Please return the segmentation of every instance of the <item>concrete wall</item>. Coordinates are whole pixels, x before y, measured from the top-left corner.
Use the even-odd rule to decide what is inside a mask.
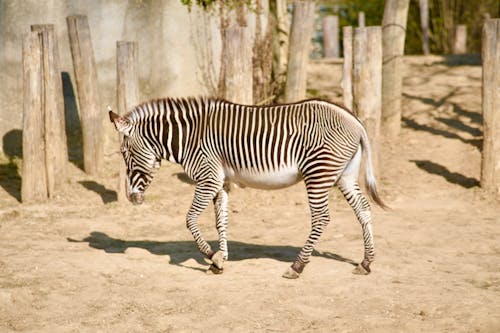
[[[105,152],[109,152],[111,142],[117,139],[107,118],[106,105],[116,106],[115,88],[116,80],[116,40],[134,40],[139,42],[139,58],[141,99],[164,96],[206,95],[213,92],[211,88],[217,82],[220,60],[220,33],[218,28],[219,20],[216,16],[204,13],[194,6],[191,12],[177,0],[40,0],[0,0],[0,137],[3,141],[0,152],[10,156],[17,155],[20,146],[22,122],[22,60],[21,56],[23,35],[30,31],[30,24],[54,24],[58,35],[60,54],[66,101],[66,118],[69,134],[78,134],[79,124],[75,101],[76,87],[72,86],[73,78],[73,70],[67,32],[66,17],[73,14],[84,14],[88,16],[96,61],[103,114],[103,122],[106,134]],[[70,156],[76,154],[73,150],[79,147],[70,145]]]

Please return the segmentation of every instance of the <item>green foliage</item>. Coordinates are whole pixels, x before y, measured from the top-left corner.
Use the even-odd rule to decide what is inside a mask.
[[[465,0],[428,0],[429,16],[430,49],[433,54],[443,54],[450,53],[453,41],[454,27],[459,24],[467,24],[467,48],[470,53],[480,53],[481,32],[484,19],[488,13],[491,18],[500,16],[500,2],[496,0],[479,0],[475,1]],[[384,10],[385,0],[325,0],[317,2],[320,14],[325,15],[334,14],[339,16],[339,26],[358,26],[358,13],[362,10],[365,14],[365,21],[367,26],[374,25],[381,25]],[[406,34],[405,49],[405,54],[421,54],[422,50],[419,0],[410,0]],[[246,6],[251,10],[255,10],[255,0],[179,0],[191,9],[194,4],[207,10],[219,3],[229,10]]]
[[[358,26],[358,12],[365,12],[365,26],[376,25],[380,25],[382,21],[384,6],[384,0],[326,0],[326,1],[317,1],[321,13],[325,15],[339,15],[339,26]]]
[[[467,48],[470,53],[480,53],[481,32],[484,18],[487,13],[491,18],[500,16],[500,2],[496,0],[479,0],[475,1],[465,0],[428,0],[429,16],[430,49],[433,54],[443,54],[450,53],[453,40],[454,27],[459,24],[467,24]],[[385,3],[385,0],[326,0],[318,2],[320,13],[324,15],[331,14],[339,15],[339,23],[341,27],[347,25],[358,26],[358,13],[361,11],[365,12],[365,21],[367,26],[374,25],[381,25]],[[422,54],[422,34],[420,18],[419,0],[410,0],[405,43],[405,54]]]
[[[205,10],[209,8],[215,3],[216,3],[216,0],[180,0],[182,4],[188,6],[188,9],[191,10],[193,3],[193,1],[196,5],[201,7],[205,9]]]
[[[348,26],[358,27],[358,12],[365,12],[365,26],[370,26],[381,25],[384,8],[384,0],[326,0],[317,2],[319,11],[321,17],[328,15],[339,15],[339,27]],[[343,37],[340,29],[339,41],[342,46]],[[317,43],[321,44],[321,40],[316,40]]]
[[[252,9],[253,0],[218,0],[220,1],[214,0],[180,0],[182,4],[187,6],[190,11],[194,3],[196,5],[206,10],[210,10],[214,5],[218,3],[225,7],[225,8],[230,10],[238,8],[243,6],[247,6],[248,8]]]
[[[431,52],[437,54],[450,53],[452,48],[454,29],[456,25],[463,24],[467,25],[467,46],[468,52],[477,53],[481,52],[481,33],[483,24],[486,16],[496,17],[499,13],[500,5],[498,0],[481,0],[477,1],[463,0],[429,0],[429,16],[430,44]],[[419,11],[418,0],[411,0],[410,13],[413,19],[419,19],[420,12]]]

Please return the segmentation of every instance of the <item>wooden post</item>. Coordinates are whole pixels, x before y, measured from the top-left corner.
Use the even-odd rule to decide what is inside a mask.
[[[401,126],[401,109],[403,66],[403,60],[406,24],[409,5],[409,0],[386,0],[383,19],[383,72],[382,77],[383,81],[382,92],[382,125],[384,129],[384,134],[391,139],[395,139],[399,134]]]
[[[378,168],[378,149],[380,138],[380,132],[382,93],[382,31],[380,26],[372,26],[374,27],[358,28],[354,28],[353,59],[353,82],[354,112],[363,122],[367,131],[370,141],[373,154],[373,163],[376,171]]]
[[[265,11],[265,7],[269,8],[269,4],[264,0],[264,5],[261,0],[255,0],[256,9],[255,14],[255,30],[253,38],[252,55],[252,70],[253,80],[252,84],[253,96],[253,104],[261,104],[267,101],[275,99],[276,95],[273,95],[273,88],[278,89],[277,82],[272,79],[273,53],[272,36],[274,31],[272,23],[265,26],[265,22],[269,23],[272,18],[270,13]]]
[[[467,26],[465,25],[456,25],[454,35],[453,54],[465,54],[467,50],[466,51],[467,31]]]
[[[286,81],[287,60],[289,41],[289,25],[287,9],[287,0],[277,0],[269,2],[270,9],[276,21],[275,26],[275,32],[273,36],[273,68],[272,72],[274,84],[276,84],[279,97],[280,99],[284,91],[284,85]]]
[[[429,31],[428,27],[429,19],[429,13],[428,0],[419,0],[420,13],[420,17],[422,33],[422,47],[424,55],[429,55],[430,53],[429,42]]]
[[[86,173],[93,175],[97,174],[102,167],[103,159],[102,124],[102,118],[106,113],[101,104],[100,99],[96,68],[90,32],[87,17],[84,15],[75,15],[67,17],[68,30],[78,95],[78,101],[82,127],[83,141],[84,169]]]
[[[288,55],[287,78],[285,90],[285,98],[286,102],[294,102],[306,98],[306,89],[307,67],[310,49],[313,28],[315,8],[315,3],[311,1],[295,1],[291,27],[289,51]]]
[[[345,26],[342,28],[343,34],[343,75],[342,80],[343,96],[343,100],[344,104],[349,110],[353,110],[353,103],[352,80],[353,56],[353,28],[350,26]]]
[[[493,19],[485,22],[483,26],[482,37],[482,59],[483,63],[482,86],[482,104],[484,137],[482,155],[481,178],[481,185],[485,190],[498,196],[500,195],[500,94],[500,19]]]
[[[334,15],[328,15],[323,18],[322,26],[323,34],[323,49],[325,58],[339,57],[339,23],[338,16]]]
[[[139,104],[139,80],[138,57],[138,46],[137,42],[117,41],[117,106],[118,114],[123,115],[132,109],[135,105]],[[119,176],[117,192],[117,197],[119,202],[123,202],[127,201],[126,192],[126,167],[123,160],[120,155],[119,168]],[[123,134],[119,133],[119,139],[120,145],[123,140]]]
[[[44,117],[43,121],[45,125],[44,130],[44,135],[46,154],[46,166],[48,194],[49,198],[54,196],[55,192],[61,185],[66,178],[66,170],[68,157],[66,136],[64,104],[58,46],[54,28],[54,25],[31,25],[31,31],[40,33],[41,41],[43,62],[42,66],[43,80],[43,111]]]
[[[21,198],[23,203],[30,203],[44,201],[47,197],[47,175],[45,165],[45,153],[43,99],[44,94],[43,89],[43,69],[42,42],[38,32],[32,32],[25,37],[23,41],[23,111],[23,154],[22,173]]]
[[[224,42],[224,46],[226,54],[223,59],[225,72],[224,77],[224,97],[229,101],[244,104],[253,104],[253,78],[252,55],[252,45],[249,33],[248,28],[235,24],[227,28]]]
[[[365,13],[363,11],[359,11],[361,12],[358,12],[358,26],[361,27],[365,27]]]

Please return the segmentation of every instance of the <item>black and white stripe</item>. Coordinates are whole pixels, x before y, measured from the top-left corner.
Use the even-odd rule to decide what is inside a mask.
[[[311,233],[290,270],[285,273],[285,277],[297,277],[309,260],[315,245],[329,221],[328,200],[329,189],[337,183],[362,225],[366,256],[357,271],[367,273],[374,254],[369,203],[359,188],[358,180],[362,151],[366,152],[366,182],[370,196],[377,204],[384,206],[378,195],[372,169],[369,144],[366,132],[358,119],[343,107],[322,100],[310,100],[292,104],[271,106],[246,106],[209,98],[168,98],[149,101],[137,106],[124,117],[109,113],[119,131],[125,134],[122,149],[128,172],[131,193],[142,194],[152,180],[155,168],[162,159],[181,164],[187,173],[196,183],[195,195],[187,216],[186,222],[201,252],[213,260],[216,269],[220,270],[228,255],[226,235],[227,219],[227,193],[223,184],[233,182],[246,186],[269,189],[289,186],[301,180],[305,181],[312,218]],[[202,236],[196,222],[198,217],[211,201],[215,202],[217,229],[219,233],[219,251],[214,252]]]

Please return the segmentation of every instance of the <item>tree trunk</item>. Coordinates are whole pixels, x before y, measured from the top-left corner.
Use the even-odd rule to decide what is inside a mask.
[[[255,30],[254,41],[252,49],[253,90],[253,103],[260,104],[274,100],[276,96],[273,93],[272,66],[273,68],[273,41],[274,25],[270,14],[267,7],[266,9],[260,0],[256,0],[255,3],[257,7],[255,14]],[[267,27],[264,29],[263,19],[267,20]],[[263,1],[266,6],[270,5],[266,1]]]
[[[353,28],[350,26],[344,26],[342,30],[343,32],[343,60],[344,58],[343,67],[343,76],[342,80],[343,96],[343,100],[344,104],[349,110],[353,110],[353,103],[352,80],[353,56]]]
[[[47,174],[45,164],[44,116],[43,111],[44,98],[43,83],[43,65],[42,44],[41,37],[38,32],[32,32],[25,37],[23,41],[23,154],[22,173],[21,196],[23,203],[30,203],[44,201],[47,197]]]
[[[139,103],[139,80],[138,57],[138,46],[137,42],[133,42],[117,41],[117,106],[118,114],[123,115]],[[117,193],[118,201],[123,202],[127,201],[126,192],[126,167],[123,160],[120,155],[119,162],[119,177]],[[120,144],[123,140],[123,134],[119,134]]]
[[[429,31],[428,27],[429,23],[429,13],[428,0],[419,0],[420,12],[420,17],[422,33],[422,47],[424,55],[429,55],[430,53],[429,42]]]
[[[465,25],[457,25],[455,28],[454,35],[453,54],[464,54],[468,51],[466,49],[467,39],[467,26]]]
[[[401,126],[401,107],[403,64],[403,60],[406,24],[409,4],[409,0],[387,0],[385,6],[383,20],[383,72],[382,77],[383,81],[382,92],[382,124],[385,134],[388,138],[395,139],[399,134]]]
[[[307,67],[310,49],[313,28],[315,9],[315,3],[307,1],[296,1],[294,4],[294,9],[291,28],[290,39],[290,43],[288,57],[287,78],[285,92],[285,96],[286,102],[293,102],[303,100],[306,96],[306,89]]]
[[[287,1],[283,0],[277,0],[275,1],[270,1],[270,8],[276,20],[276,27],[273,44],[273,79],[276,85],[276,91],[279,96],[283,95],[284,87],[286,80],[287,60],[289,44],[289,23],[287,9]]]
[[[47,180],[47,189],[49,198],[54,196],[56,191],[66,179],[66,171],[68,156],[66,135],[64,101],[57,39],[55,34],[54,25],[32,25],[31,30],[38,33],[41,38],[43,59],[42,69],[43,75],[43,96],[44,132]]]
[[[224,41],[225,55],[223,59],[225,72],[224,77],[224,83],[225,99],[234,103],[249,104],[253,104],[253,78],[252,55],[252,45],[249,32],[247,27],[237,25],[233,25],[227,28]]]
[[[363,122],[369,136],[373,155],[373,164],[377,173],[378,167],[378,150],[380,138],[381,109],[382,95],[382,31],[380,26],[375,26],[364,28],[355,28],[354,32],[353,55],[354,53],[353,70],[353,84],[354,112]]]
[[[500,99],[500,28],[500,19],[487,20],[483,26],[482,39],[482,56],[483,64],[482,93],[483,125],[484,136],[482,156],[481,177],[481,185],[485,190],[500,197],[500,139]]]
[[[339,57],[339,37],[338,39],[339,31],[339,23],[338,16],[334,15],[324,16],[322,24],[323,32],[323,49],[325,58],[334,58]]]
[[[106,111],[101,107],[96,68],[91,38],[87,17],[83,15],[76,15],[67,17],[68,30],[78,95],[78,101],[82,127],[83,141],[84,169],[86,173],[93,175],[97,174],[102,168],[103,161],[102,122],[102,117]]]
[[[363,28],[364,26],[365,28],[365,13],[362,11],[358,13],[358,26]]]

